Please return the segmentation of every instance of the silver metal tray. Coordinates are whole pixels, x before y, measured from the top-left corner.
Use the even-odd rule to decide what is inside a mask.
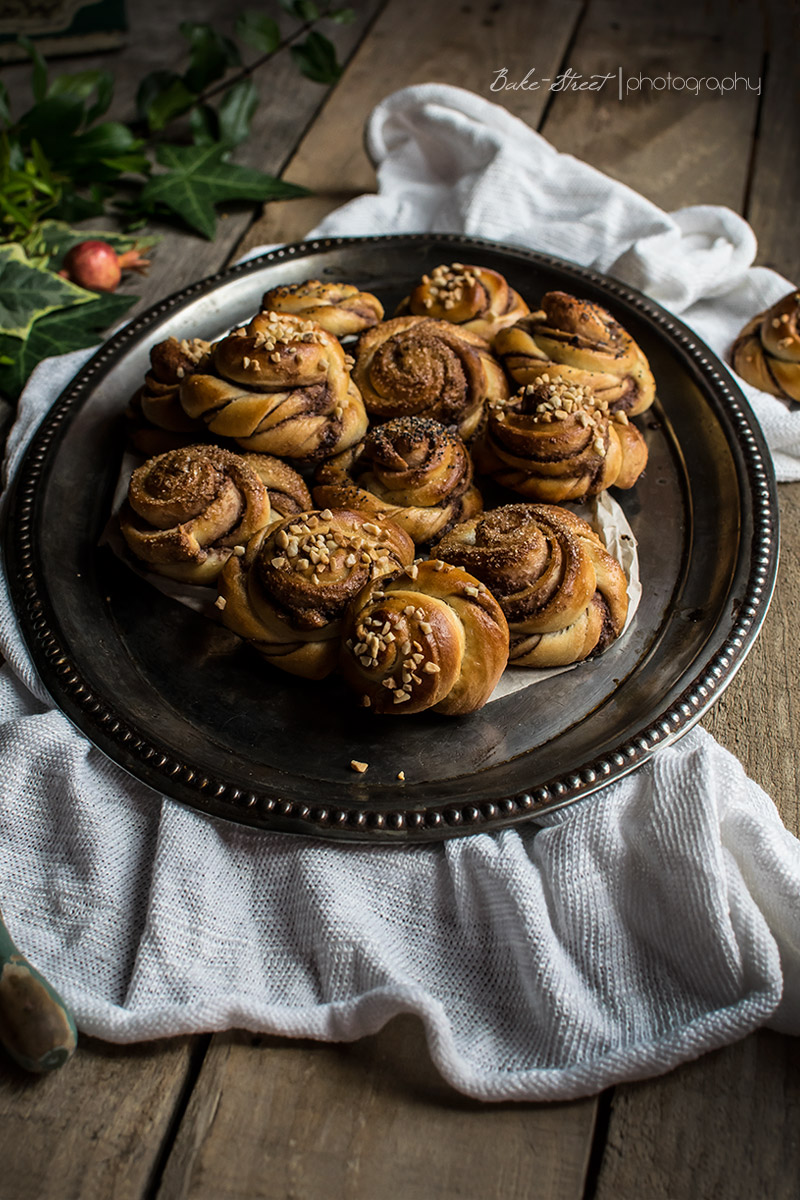
[[[502,827],[589,796],[686,732],[717,698],[750,649],[768,606],[778,561],[777,500],[770,459],[755,418],[725,368],[686,327],[644,297],[605,277],[552,258],[459,236],[420,235],[318,241],[284,248],[190,287],[158,304],[108,341],[60,397],[36,434],[18,473],[4,542],[15,607],[37,668],[60,709],[110,758],[156,790],[213,815],[273,830],[350,840],[423,841]],[[412,282],[438,262],[474,261],[500,270],[531,304],[556,287],[606,305],[644,347],[658,382],[659,402],[638,421],[650,446],[649,467],[632,492],[617,494],[638,539],[644,599],[626,636],[597,659],[458,720],[427,713],[392,720],[359,708],[336,678],[315,684],[272,671],[227,632],[151,588],[98,543],[109,510],[123,445],[121,412],[146,370],[150,346],[169,335],[211,337],[253,314],[266,288],[311,277],[349,280],[379,294],[390,313]],[[369,762],[364,776],[350,770],[351,759]]]

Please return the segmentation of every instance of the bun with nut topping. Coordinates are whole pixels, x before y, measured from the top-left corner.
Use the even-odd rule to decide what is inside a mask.
[[[589,524],[570,511],[555,505],[509,504],[453,528],[432,551],[442,560],[461,566],[482,581],[495,594],[508,621],[511,638],[509,666],[548,667],[570,665],[602,651],[622,632],[628,609],[627,580],[620,564],[611,556]]]
[[[655,398],[655,382],[646,357],[636,342],[605,308],[588,300],[577,298],[563,292],[554,291],[544,294],[539,311],[533,312],[497,335],[493,346],[509,374],[519,384],[535,383],[546,372],[551,380],[562,379],[567,383],[590,387],[598,398],[606,403],[610,412],[624,411],[628,417],[638,415],[651,406]]]
[[[363,704],[378,713],[411,714],[430,709],[443,715],[463,715],[479,709],[488,700],[502,673],[508,657],[508,625],[499,604],[486,587],[462,569],[440,561],[425,560],[370,584],[350,607],[343,629],[342,671],[345,679],[361,696]]]
[[[753,318],[741,331],[732,348],[732,362],[735,370],[749,384],[785,400],[800,402],[800,292],[793,291],[769,309]]]
[[[355,447],[326,462],[318,469],[314,491],[315,502],[321,506],[351,508],[390,518],[408,533],[418,546],[428,544],[453,524],[482,510],[482,498],[473,481],[473,463],[466,445],[454,430],[430,419],[415,416],[398,418],[372,428],[364,440]]]
[[[414,551],[413,541],[392,522],[369,519],[368,515],[344,510],[312,511],[286,519],[249,542],[244,555],[230,558],[219,579],[219,605],[223,624],[253,645],[268,662],[290,673],[316,679],[326,677],[338,663],[340,629],[348,604],[376,577],[412,562]]]
[[[499,272],[485,267],[455,263],[436,267],[429,275],[425,275],[397,310],[397,315],[412,314],[447,321],[491,341],[502,328],[513,324],[530,311],[528,305]]]
[[[361,397],[350,376],[348,360],[338,340],[315,323],[293,315],[271,313],[258,314],[244,327],[239,328],[212,346],[213,371],[196,372],[184,379],[180,394],[181,406],[190,417],[203,419],[212,435],[235,440],[242,448],[272,454],[301,462],[312,462],[341,451],[358,442],[367,430],[367,419]]]
[[[474,449],[475,467],[508,489],[527,498],[549,503],[560,503],[595,495],[611,486],[631,488],[645,468],[648,455],[646,442],[623,410],[610,415],[607,402],[595,395],[590,388],[558,379],[551,381],[546,373],[534,383],[523,386],[513,397],[490,404],[486,426]]]
[[[383,319],[384,311],[382,304],[372,293],[364,292],[351,284],[328,282],[311,279],[303,282],[279,286],[266,292],[262,300],[262,310],[291,314],[315,322],[323,329],[339,338],[355,335],[377,324]]]

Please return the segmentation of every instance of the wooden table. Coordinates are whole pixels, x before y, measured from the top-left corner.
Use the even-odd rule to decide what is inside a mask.
[[[800,1196],[800,1042],[762,1031],[655,1080],[622,1086],[574,1103],[481,1105],[458,1095],[440,1080],[429,1061],[420,1023],[401,1017],[375,1036],[349,1045],[330,1045],[232,1032],[120,1047],[85,1038],[69,1067],[40,1081],[0,1064],[0,1200],[99,1198],[222,1200],[263,1197],[424,1200],[463,1197],[542,1200],[614,1197],[782,1199]],[[142,307],[225,265],[247,248],[264,242],[298,240],[324,212],[375,184],[359,133],[373,104],[400,85],[435,80],[458,84],[503,103],[556,145],[631,185],[667,209],[703,202],[726,204],[751,220],[760,241],[759,261],[800,278],[796,215],[800,170],[796,137],[798,17],[784,1],[748,5],[692,0],[638,6],[619,0],[436,0],[360,0],[357,21],[334,34],[347,71],[329,95],[279,60],[259,79],[262,99],[253,136],[239,158],[312,187],[313,198],[268,206],[263,216],[239,207],[227,216],[214,243],[167,232],[142,291]],[[759,642],[704,724],[743,761],[750,774],[774,797],[789,828],[800,833],[800,779],[793,731],[800,727],[795,621],[800,602],[800,485],[782,486],[783,550],[776,596]],[[145,71],[181,61],[176,24],[185,15],[231,27],[224,0],[158,6],[151,1],[129,5],[132,29],[127,49],[97,62],[117,70],[117,112],[129,114],[137,80]],[[620,101],[615,92],[489,91],[497,69],[520,81],[533,65],[542,77],[570,67],[586,76],[624,69],[626,75],[743,76],[764,86],[727,94],[639,91]],[[4,74],[17,91],[26,72],[15,67]]]

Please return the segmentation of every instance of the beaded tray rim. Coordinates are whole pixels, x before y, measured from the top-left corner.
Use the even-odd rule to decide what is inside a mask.
[[[156,790],[213,815],[270,830],[352,841],[431,841],[513,825],[586,798],[648,761],[657,750],[685,735],[720,696],[750,650],[766,614],[776,579],[779,540],[777,491],[770,455],[753,412],[727,369],[690,329],[655,303],[622,283],[555,257],[473,237],[453,234],[403,234],[310,240],[278,248],[195,283],[149,308],[108,340],[64,390],[42,421],[17,470],[7,510],[4,550],[12,598],[22,633],[41,677],[56,704],[89,739],[121,767]],[[459,253],[484,250],[562,273],[577,283],[582,280],[633,307],[686,357],[724,407],[736,435],[737,466],[750,497],[753,530],[744,589],[735,620],[724,641],[690,678],[678,698],[610,751],[577,764],[534,787],[478,804],[471,802],[399,806],[390,812],[359,802],[329,805],[311,798],[305,803],[244,789],[225,772],[200,772],[173,747],[159,744],[125,719],[112,698],[89,686],[70,647],[62,643],[45,582],[36,564],[36,497],[64,427],[95,386],[140,335],[167,314],[241,276],[262,270],[267,266],[351,246],[395,247],[428,242]]]

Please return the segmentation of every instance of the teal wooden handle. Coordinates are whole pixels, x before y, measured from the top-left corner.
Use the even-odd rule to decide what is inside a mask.
[[[39,1073],[50,1071],[62,1066],[72,1055],[77,1045],[77,1033],[73,1016],[64,1002],[53,988],[19,951],[10,937],[0,915],[0,1042],[15,1061],[26,1070]]]

